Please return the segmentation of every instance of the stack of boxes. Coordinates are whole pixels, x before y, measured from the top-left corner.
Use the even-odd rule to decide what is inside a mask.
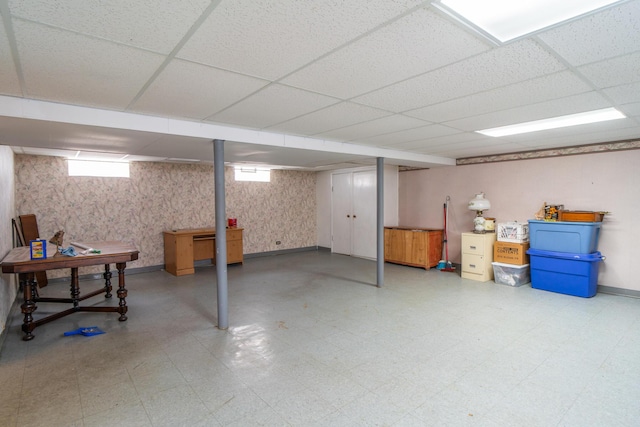
[[[529,247],[529,228],[528,224],[513,222],[499,223],[496,230],[497,236],[497,241],[494,245],[493,267],[494,273],[494,280],[496,283],[514,286],[520,286],[530,282],[529,255],[526,254]]]
[[[594,296],[597,291],[597,280],[600,261],[605,258],[597,250],[602,222],[581,222],[559,221],[554,222],[534,220],[529,220],[529,226],[531,247],[527,252],[531,261],[531,278],[532,288],[539,289],[588,298]]]

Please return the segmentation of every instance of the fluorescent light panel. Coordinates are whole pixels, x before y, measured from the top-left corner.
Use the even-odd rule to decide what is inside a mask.
[[[616,3],[620,3],[623,1],[603,0],[537,0],[533,1],[513,0],[442,0],[438,2],[446,7],[447,12],[452,12],[463,20],[479,28],[501,42],[505,42],[540,30]]]
[[[477,132],[488,136],[497,137],[527,133],[539,131],[599,122],[625,118],[626,116],[614,108],[604,109],[581,113],[534,121],[494,128],[476,131]]]

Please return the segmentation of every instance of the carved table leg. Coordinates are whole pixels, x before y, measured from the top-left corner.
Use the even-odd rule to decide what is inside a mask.
[[[125,288],[125,278],[124,271],[126,267],[126,263],[116,263],[116,267],[118,271],[118,277],[119,287],[117,293],[119,300],[119,305],[118,312],[121,314],[118,321],[126,321],[127,319],[126,313],[128,309],[126,305],[127,290]]]
[[[105,264],[105,272],[103,276],[105,280],[105,298],[110,298],[112,297],[111,290],[112,292],[112,287],[111,282],[112,274],[110,271],[110,264]]]
[[[28,341],[34,338],[32,332],[35,328],[32,313],[37,309],[35,301],[33,299],[33,291],[35,284],[34,273],[26,273],[25,283],[23,283],[24,302],[21,306],[21,310],[24,315],[22,329],[25,334],[22,340]]]
[[[78,307],[79,303],[79,294],[80,296],[79,286],[78,267],[72,267],[71,270],[71,279],[70,292],[74,307]]]

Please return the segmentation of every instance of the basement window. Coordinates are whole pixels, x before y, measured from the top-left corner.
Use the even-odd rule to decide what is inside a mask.
[[[129,178],[129,162],[96,161],[68,159],[68,176],[75,176],[106,177],[118,177]]]
[[[238,181],[268,182],[270,182],[270,169],[264,169],[241,167],[237,167],[234,169],[235,175],[235,180]]]

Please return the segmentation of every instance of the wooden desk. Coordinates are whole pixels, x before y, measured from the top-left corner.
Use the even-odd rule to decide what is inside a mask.
[[[97,312],[116,312],[120,314],[119,321],[127,321],[127,313],[125,280],[124,271],[126,267],[126,262],[138,259],[139,250],[127,243],[114,241],[80,243],[101,251],[100,254],[79,255],[74,257],[65,256],[57,253],[55,245],[47,243],[47,254],[55,254],[45,259],[37,260],[30,260],[30,247],[21,247],[13,249],[2,261],[2,273],[20,273],[24,296],[24,302],[21,306],[21,310],[24,315],[22,329],[25,335],[22,339],[26,341],[34,338],[33,331],[36,327],[78,311]],[[34,272],[52,270],[62,268],[71,268],[71,277],[70,298],[45,298],[39,296],[34,276]],[[103,275],[105,281],[105,287],[80,297],[78,270],[79,266],[105,265],[105,271]],[[119,287],[117,293],[120,304],[116,307],[79,306],[81,301],[105,292],[105,298],[111,298],[112,294],[110,263],[115,263],[118,273]],[[33,319],[33,312],[37,310],[37,302],[67,303],[74,304],[72,308],[56,313],[35,321]]]
[[[195,272],[194,265],[194,261],[210,259],[212,263],[215,263],[215,242],[216,230],[213,228],[204,228],[200,229],[181,229],[168,231],[164,231],[164,246],[165,270],[170,273],[177,276],[192,274]],[[226,228],[227,250],[227,264],[243,263],[243,255],[242,228]]]

